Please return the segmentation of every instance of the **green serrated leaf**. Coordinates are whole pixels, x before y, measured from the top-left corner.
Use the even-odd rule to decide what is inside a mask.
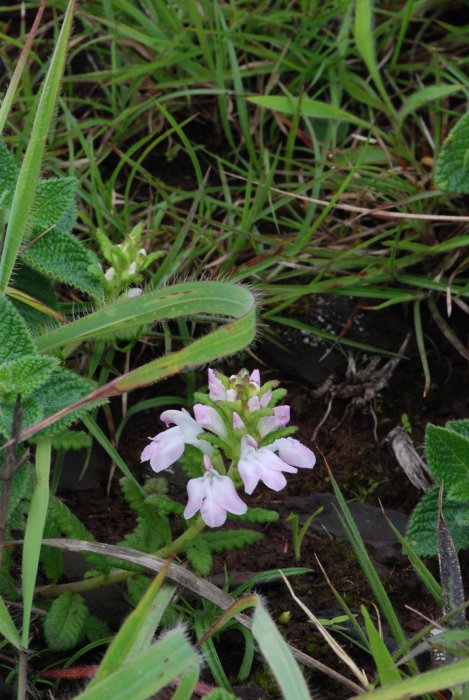
[[[251,530],[241,529],[236,530],[205,532],[199,535],[197,539],[206,542],[211,552],[216,553],[232,550],[238,548],[242,548],[248,545],[254,544],[262,539],[262,533]]]
[[[187,543],[185,549],[186,555],[195,573],[205,577],[209,575],[212,567],[212,557],[209,545],[199,537]]]
[[[426,429],[425,448],[428,464],[436,480],[444,485],[445,489],[449,489],[460,481],[469,479],[469,440],[460,434],[448,429],[429,424]]]
[[[10,208],[18,174],[18,170],[13,156],[6,146],[0,141],[0,208]]]
[[[452,420],[448,421],[445,427],[458,433],[469,440],[469,420]]]
[[[92,267],[98,263],[95,257],[78,239],[71,234],[54,228],[45,235],[38,238],[24,250],[22,257],[23,261],[36,270],[57,281],[66,283],[83,291],[94,297],[98,297],[103,293],[98,280],[91,271]]]
[[[70,208],[72,206],[76,190],[76,182],[75,178],[69,177],[64,178],[58,178],[40,181],[37,188],[32,211],[32,223],[34,227],[45,231],[56,225]]]
[[[54,449],[77,450],[85,449],[91,447],[92,441],[91,436],[83,430],[67,430],[53,437],[52,445]]]
[[[456,124],[444,142],[441,152],[436,162],[435,169],[435,183],[440,189],[451,192],[460,193],[469,193],[469,113],[467,113]]]
[[[165,515],[173,514],[182,515],[184,510],[184,506],[166,495],[160,494],[152,494],[145,498],[145,503],[156,509],[160,514]]]
[[[54,600],[48,613],[44,621],[44,631],[47,643],[51,650],[65,651],[69,650],[77,646],[83,636],[85,623],[89,613],[82,595],[66,592],[61,594],[58,598]]]
[[[455,501],[464,502],[469,503],[469,480],[465,480],[457,483],[450,487],[447,493],[448,498]]]
[[[90,642],[95,642],[103,640],[112,636],[111,630],[110,629],[106,622],[97,617],[93,615],[89,615],[86,621],[84,632],[86,639]]]
[[[435,486],[429,491],[425,495],[417,505],[413,512],[408,525],[407,537],[419,555],[437,555],[436,529],[437,525],[438,499],[439,487]],[[443,514],[457,550],[469,546],[469,527],[463,524],[468,509],[467,505],[443,497]]]
[[[90,392],[91,386],[86,380],[75,373],[59,366],[50,375],[47,380],[41,387],[31,394],[30,399],[37,401],[42,409],[42,417],[46,417],[55,413],[70,404],[78,401]],[[89,404],[83,408],[75,410],[64,418],[59,420],[49,427],[39,432],[35,437],[52,436],[59,434],[72,423],[93,408],[93,405]]]
[[[230,515],[230,520],[241,521],[253,523],[265,523],[278,522],[279,518],[278,512],[269,509],[259,508],[248,508],[247,512],[242,515]]]
[[[25,323],[18,312],[6,297],[0,295],[0,363],[7,361],[12,360],[24,355],[29,355],[34,353],[34,348],[33,343]]]
[[[58,364],[56,358],[38,355],[25,355],[17,359],[3,363],[0,367],[0,392],[6,394],[13,402],[17,395],[21,394],[22,398],[27,398],[33,391],[44,383]]]

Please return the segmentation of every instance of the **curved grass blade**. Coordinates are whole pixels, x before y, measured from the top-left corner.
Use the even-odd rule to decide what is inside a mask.
[[[237,352],[244,349],[254,340],[256,328],[256,315],[255,298],[250,290],[242,286],[221,282],[205,282],[176,285],[171,289],[155,291],[162,306],[154,304],[151,312],[144,306],[139,315],[140,323],[143,316],[149,323],[151,318],[161,320],[195,315],[204,318],[230,317],[234,319],[217,329],[199,338],[180,350],[157,359],[120,377],[93,391],[82,399],[23,431],[19,439],[24,440],[92,401],[105,399],[155,383],[175,374]],[[130,318],[128,302],[138,302],[140,298],[123,301],[93,314],[94,319],[85,318],[68,325],[73,327],[70,335],[67,326],[50,333],[48,342],[38,344],[43,349],[51,349],[67,342],[81,340],[85,337],[93,337],[93,330],[105,333],[122,323],[122,315],[115,315],[115,306],[124,303],[125,317]],[[138,314],[138,304],[130,307]]]

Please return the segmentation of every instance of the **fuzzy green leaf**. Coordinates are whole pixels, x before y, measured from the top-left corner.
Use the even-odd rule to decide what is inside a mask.
[[[35,400],[40,404],[44,418],[55,413],[70,404],[78,401],[90,392],[90,384],[84,379],[73,372],[64,368],[58,367],[49,376],[47,380],[41,387],[31,394],[31,399]],[[49,427],[39,432],[35,437],[53,436],[59,433],[94,407],[91,403],[81,409],[77,409],[65,417],[57,421]]]
[[[184,510],[184,506],[166,495],[162,494],[153,494],[145,498],[145,503],[153,507],[162,515],[166,515],[173,514],[182,515]]]
[[[111,637],[111,631],[106,622],[93,615],[89,615],[86,621],[84,630],[84,634],[86,638],[89,642],[94,642],[102,640]]]
[[[469,440],[469,420],[452,420],[448,421],[445,427],[458,433]]]
[[[75,237],[71,234],[54,228],[45,235],[37,239],[25,249],[22,258],[30,267],[59,282],[64,282],[85,292],[94,297],[99,297],[102,292],[101,287],[97,279],[90,270],[97,262],[93,254]]]
[[[441,483],[448,489],[457,484],[459,481],[469,479],[469,440],[460,434],[446,428],[439,427],[429,424],[426,430],[426,434],[425,445],[428,464],[436,480]]]
[[[441,190],[458,193],[469,193],[469,112],[459,120],[444,142],[441,152],[436,162],[435,171],[435,183]]]
[[[10,208],[17,178],[18,170],[13,156],[6,146],[0,141],[0,208]]]
[[[48,519],[57,526],[59,532],[71,539],[76,539],[88,541],[94,541],[94,537],[62,501],[55,496],[51,496],[50,499],[48,513]],[[100,572],[106,573],[110,570],[111,565],[108,561],[107,557],[91,552],[83,552],[82,555],[87,562],[96,568]]]
[[[43,231],[47,230],[56,225],[70,208],[73,207],[73,202],[76,190],[76,178],[68,177],[66,178],[59,178],[40,181],[37,188],[32,211],[32,223],[34,227],[39,228]]]
[[[436,529],[437,525],[438,499],[439,487],[435,486],[429,491],[425,495],[417,505],[413,512],[408,525],[407,537],[419,555],[437,555]],[[459,550],[469,546],[469,527],[464,524],[468,509],[467,505],[443,497],[443,515],[452,536],[456,549]]]
[[[37,355],[24,355],[20,358],[0,364],[0,392],[6,394],[8,398],[14,401],[17,395],[21,394],[22,398],[28,397],[33,391],[44,383],[57,366],[57,360],[52,357]]]
[[[187,543],[185,550],[187,558],[191,565],[194,572],[202,576],[207,577],[210,573],[212,566],[212,557],[208,543],[203,540],[199,537]]]
[[[21,403],[22,417],[22,427],[24,428],[39,421],[43,416],[42,409],[39,402],[34,398],[29,397]],[[0,434],[6,437],[10,437],[13,415],[14,404],[5,402],[0,402]]]
[[[91,447],[92,441],[91,436],[83,430],[67,430],[53,437],[52,445],[54,449],[75,450],[79,450]]]
[[[85,623],[89,613],[82,595],[65,592],[58,597],[52,604],[50,609],[44,621],[44,630],[46,641],[51,650],[66,651],[71,649],[78,645],[83,636]]]
[[[262,539],[262,533],[250,530],[241,529],[235,530],[206,532],[198,536],[197,540],[202,540],[208,545],[209,549],[212,553],[217,553],[232,550],[238,548],[242,548],[248,545],[254,544]]]
[[[5,296],[0,296],[0,363],[18,358],[18,357],[34,353],[34,348],[32,340],[25,324],[19,313]]]
[[[447,494],[448,498],[455,501],[464,502],[469,503],[469,480],[465,479],[450,487]]]
[[[243,515],[230,515],[230,520],[241,521],[253,523],[263,523],[278,522],[279,518],[278,512],[269,509],[259,508],[248,508],[247,512]]]

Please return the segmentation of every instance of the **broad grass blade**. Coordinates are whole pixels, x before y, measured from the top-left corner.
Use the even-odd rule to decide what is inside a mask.
[[[261,651],[268,663],[271,671],[275,677],[285,700],[311,700],[306,682],[293,656],[263,604],[261,599],[258,599],[253,618],[252,631]]]

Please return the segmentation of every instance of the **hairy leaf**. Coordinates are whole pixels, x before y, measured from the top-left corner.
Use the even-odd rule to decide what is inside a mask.
[[[248,508],[247,512],[242,515],[230,515],[230,520],[236,520],[248,522],[253,523],[263,523],[278,522],[279,518],[278,512],[269,509],[259,508]]]
[[[22,398],[28,397],[34,390],[42,385],[57,367],[57,360],[52,357],[37,355],[24,355],[17,359],[6,362],[0,365],[0,392],[6,394],[8,399],[14,401],[17,395],[21,394]]]
[[[262,533],[250,530],[241,529],[236,530],[222,531],[206,532],[198,536],[198,539],[205,541],[209,547],[210,551],[213,553],[223,552],[253,544],[261,540],[263,536]]]
[[[83,291],[94,297],[99,297],[102,291],[99,282],[90,270],[97,262],[91,251],[87,250],[79,240],[71,234],[54,228],[45,235],[36,239],[24,251],[22,258],[29,266],[51,278],[57,281],[66,283]]]
[[[199,537],[187,543],[185,550],[186,556],[192,567],[193,571],[201,576],[207,577],[210,573],[212,566],[212,557],[209,545],[202,539]]]
[[[9,208],[11,205],[13,193],[16,183],[18,170],[13,156],[6,146],[0,141],[0,208]]]
[[[448,421],[445,427],[458,433],[469,440],[469,420],[452,420]]]
[[[32,222],[33,226],[44,231],[49,229],[57,224],[73,204],[76,188],[76,182],[75,178],[69,177],[64,178],[58,178],[40,181],[37,188],[32,211]]]
[[[90,383],[75,373],[59,366],[49,376],[45,383],[31,394],[30,398],[36,400],[42,408],[43,418],[55,413],[70,404],[78,401],[90,392]],[[93,408],[93,404],[89,404],[84,407],[77,409],[65,417],[57,421],[49,427],[39,432],[35,437],[52,436],[60,433],[72,423]],[[95,406],[103,402],[97,402]]]
[[[84,635],[89,642],[94,642],[105,639],[111,636],[111,632],[109,627],[106,622],[97,617],[93,615],[89,615],[86,620],[84,631]]]
[[[44,621],[44,631],[47,643],[51,649],[61,651],[66,651],[71,649],[78,645],[83,636],[84,632],[85,623],[89,613],[82,595],[65,592],[60,595],[52,604],[50,609]]]
[[[435,171],[435,183],[440,189],[451,192],[460,193],[469,193],[469,112],[459,120],[444,142],[441,152],[436,162]]]
[[[54,449],[75,450],[79,450],[91,447],[92,441],[91,436],[83,430],[67,430],[55,436],[54,437],[52,443]]]
[[[0,363],[18,358],[18,357],[34,353],[34,348],[33,343],[25,323],[18,312],[9,300],[4,296],[0,296]]]
[[[469,479],[469,440],[461,434],[445,428],[439,427],[429,424],[426,430],[426,434],[425,445],[428,464],[436,480],[443,484],[446,490],[458,483],[459,481]]]
[[[435,486],[425,494],[414,510],[410,519],[407,532],[407,537],[411,542],[419,555],[435,555],[437,551],[436,534],[438,507],[438,499],[439,487]],[[457,550],[469,546],[469,526],[460,523],[464,521],[464,517],[468,510],[467,504],[462,504],[456,501],[449,500],[447,497],[443,497],[443,514]]]

